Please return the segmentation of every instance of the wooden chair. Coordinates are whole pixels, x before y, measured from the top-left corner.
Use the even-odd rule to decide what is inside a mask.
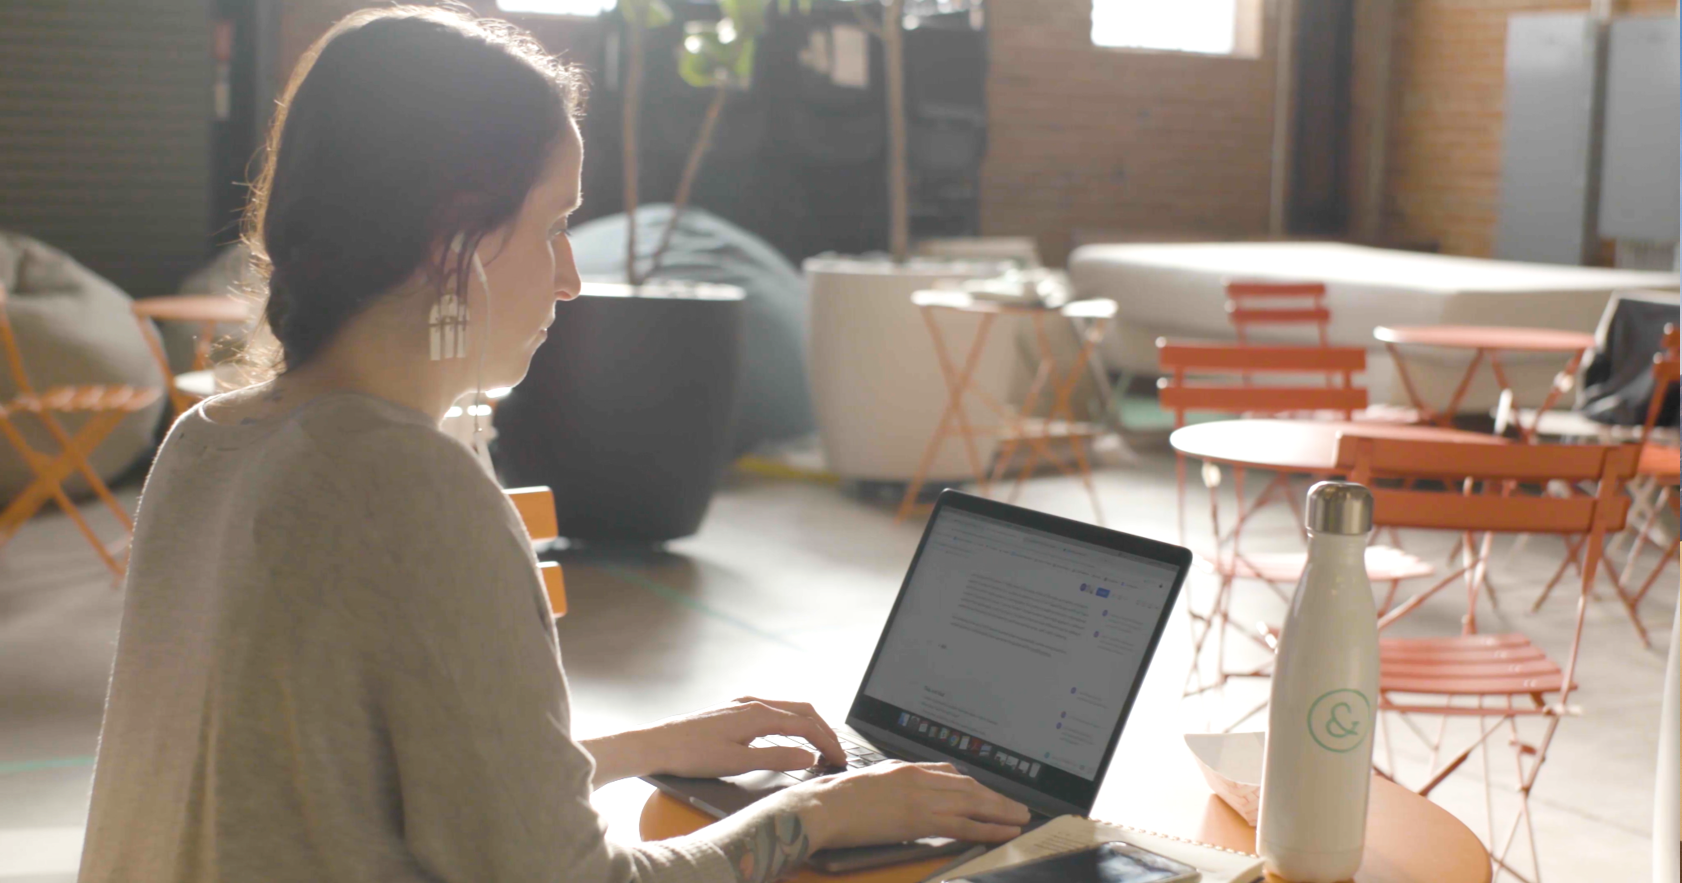
[[[120,579],[125,569],[114,553],[125,547],[133,529],[133,521],[88,461],[88,457],[123,419],[150,406],[162,394],[158,389],[116,385],[55,386],[37,392],[29,378],[6,311],[8,291],[0,284],[0,348],[18,391],[11,399],[0,404],[0,432],[34,473],[35,479],[0,512],[0,546],[4,545],[50,498],[71,519],[115,577]],[[78,473],[121,524],[125,534],[116,551],[106,546],[91,528],[60,482]],[[43,426],[58,450],[54,452],[37,450],[23,433],[17,420],[27,414]],[[68,432],[60,418],[72,415],[86,418],[76,433]]]
[[[545,486],[506,489],[505,493],[515,507],[526,527],[529,538],[535,543],[556,539],[558,530],[552,491]],[[552,561],[539,562],[539,572],[544,584],[552,614],[558,619],[567,613],[564,578],[560,564]]]
[[[1226,311],[1240,343],[1248,344],[1248,330],[1257,325],[1314,325],[1320,347],[1329,346],[1328,333],[1330,311],[1325,305],[1326,288],[1323,283],[1302,281],[1292,282],[1229,279],[1225,283]]]
[[[1608,535],[1624,526],[1629,502],[1622,489],[1637,468],[1639,450],[1633,446],[1484,446],[1342,436],[1338,462],[1349,465],[1349,479],[1365,485],[1374,493],[1374,527],[1444,530],[1467,536],[1474,532],[1575,534],[1585,537],[1585,558],[1574,632],[1563,667],[1522,634],[1478,634],[1475,608],[1479,579],[1467,573],[1468,611],[1459,636],[1381,639],[1380,702],[1389,776],[1397,773],[1389,732],[1390,716],[1400,719],[1431,748],[1430,770],[1417,792],[1426,796],[1479,751],[1488,794],[1488,742],[1504,731],[1518,768],[1520,808],[1503,842],[1496,842],[1493,813],[1487,813],[1489,844],[1496,866],[1526,880],[1507,860],[1521,823],[1530,828],[1529,797],[1561,719],[1576,712],[1570,706],[1588,601]],[[1461,750],[1442,761],[1448,717],[1476,718],[1480,734]],[[1547,485],[1557,481],[1594,484],[1592,496],[1555,497],[1546,493]],[[1435,740],[1426,736],[1412,719],[1423,714],[1443,718]],[[1380,619],[1381,631],[1442,585],[1438,586]],[[1527,741],[1519,728],[1520,721],[1541,721],[1541,736]],[[1379,485],[1379,480],[1407,483],[1403,489]],[[1533,832],[1529,837],[1533,869],[1537,862]],[[1445,490],[1425,490],[1420,482],[1440,483]]]
[[[1159,384],[1160,405],[1174,414],[1176,428],[1185,425],[1188,411],[1212,411],[1235,415],[1318,414],[1352,420],[1367,404],[1367,392],[1354,386],[1353,374],[1365,368],[1366,351],[1355,347],[1256,346],[1202,343],[1173,343],[1158,340],[1159,361],[1167,375]],[[1287,473],[1276,473],[1253,503],[1246,501],[1245,469],[1234,467],[1233,480],[1237,508],[1233,526],[1223,535],[1216,498],[1220,470],[1211,464],[1204,466],[1204,481],[1210,492],[1210,517],[1214,535],[1214,547],[1199,563],[1218,577],[1218,588],[1209,610],[1199,611],[1187,601],[1192,623],[1193,655],[1185,689],[1187,696],[1223,685],[1231,677],[1264,677],[1269,667],[1228,671],[1225,644],[1234,584],[1237,579],[1260,580],[1281,598],[1289,601],[1285,586],[1297,581],[1307,559],[1304,552],[1260,555],[1241,551],[1240,538],[1245,521],[1269,502],[1283,498],[1301,523],[1301,510]],[[1402,580],[1434,574],[1433,566],[1399,549],[1375,545],[1367,554],[1368,578],[1390,584],[1392,598]],[[1254,374],[1322,376],[1326,386],[1256,385],[1247,379]],[[1186,467],[1184,456],[1176,452],[1176,473],[1181,543],[1185,543]],[[1211,636],[1215,641],[1216,673],[1212,682],[1202,681],[1201,655]],[[1238,634],[1249,640],[1257,640],[1251,629],[1240,629]]]

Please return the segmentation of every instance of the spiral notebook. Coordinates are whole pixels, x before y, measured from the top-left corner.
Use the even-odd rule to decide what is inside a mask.
[[[1066,814],[977,858],[942,873],[938,879],[945,881],[1012,866],[1029,861],[1090,848],[1108,842],[1124,842],[1198,868],[1202,874],[1201,883],[1256,883],[1264,879],[1263,862],[1257,856],[1193,841]]]

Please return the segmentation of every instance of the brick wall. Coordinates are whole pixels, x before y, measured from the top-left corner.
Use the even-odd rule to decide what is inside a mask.
[[[1090,39],[1090,0],[988,0],[992,64],[988,84],[990,144],[982,175],[982,233],[1035,236],[1047,262],[1062,263],[1082,230],[1115,238],[1264,236],[1267,226],[1273,90],[1273,20],[1267,20],[1259,59],[1142,52],[1094,47]],[[1390,125],[1382,241],[1433,246],[1446,253],[1485,256],[1491,253],[1498,208],[1506,19],[1513,12],[1587,10],[1587,0],[1396,0]],[[281,28],[283,71],[332,20],[368,0],[301,0],[286,5]],[[1674,13],[1678,0],[1622,0],[1613,4],[1619,14]],[[562,22],[528,19],[552,48],[563,48],[572,36]]]
[[[1445,253],[1480,256],[1491,255],[1498,214],[1502,127],[1506,20],[1515,12],[1587,11],[1589,4],[1578,0],[1404,0],[1397,5],[1386,223],[1389,240],[1435,245]],[[1627,0],[1613,5],[1619,14],[1675,13],[1677,0]]]
[[[1061,264],[1080,230],[1099,230],[1132,238],[1165,235],[1204,237],[1256,236],[1267,230],[1273,81],[1271,21],[1263,39],[1264,57],[1255,59],[1141,52],[1094,47],[1090,38],[1090,0],[988,0],[991,47],[988,93],[990,144],[982,175],[981,224],[984,235],[1036,235],[1044,259]]]

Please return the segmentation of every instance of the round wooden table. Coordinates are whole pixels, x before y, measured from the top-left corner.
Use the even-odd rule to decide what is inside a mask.
[[[1433,803],[1392,782],[1375,775],[1371,795],[1364,858],[1353,883],[1487,883],[1491,878],[1491,861],[1479,840],[1463,823]],[[1252,854],[1256,853],[1255,829],[1217,797],[1209,793],[1200,778],[1182,781],[1180,788],[1192,799],[1172,802],[1186,805],[1166,811],[1157,803],[1131,826]],[[643,840],[658,840],[690,833],[712,823],[715,819],[658,791],[645,803],[639,824]],[[918,883],[950,863],[947,857],[840,875],[830,875],[806,868],[790,879],[792,883]],[[1268,873],[1268,883],[1284,883],[1282,879]],[[1118,817],[1104,816],[1108,820],[1129,824]]]
[[[1388,780],[1375,776],[1372,785],[1364,858],[1353,883],[1487,883],[1491,878],[1490,857],[1476,836],[1455,817],[1432,802]],[[1190,839],[1251,854],[1256,852],[1255,829],[1207,788],[1183,744],[1177,753],[1152,764],[1154,781],[1105,808],[1102,801],[1093,816],[1140,829]],[[659,840],[690,833],[712,823],[715,819],[658,791],[645,802],[638,827],[643,840]],[[795,883],[918,883],[947,865],[951,859],[940,858],[841,875],[828,875],[806,868],[790,879]],[[1279,877],[1268,874],[1269,883],[1283,883]]]
[[[1254,854],[1255,829],[1211,792],[1182,734],[1207,730],[1206,708],[1182,700],[1177,676],[1169,659],[1157,658],[1147,673],[1094,805],[1092,817],[1166,835],[1182,837]],[[1490,857],[1476,835],[1447,810],[1395,783],[1375,776],[1371,793],[1365,855],[1355,883],[1488,883],[1491,873]],[[638,829],[643,840],[657,840],[693,832],[714,819],[678,801],[657,792],[643,803]],[[845,875],[827,875],[806,869],[793,879],[802,883],[917,883],[949,862],[944,858]]]
[[[1443,325],[1439,326],[1382,326],[1375,328],[1374,337],[1385,344],[1394,359],[1397,372],[1414,407],[1440,425],[1447,426],[1456,412],[1479,366],[1486,358],[1505,399],[1511,396],[1512,390],[1500,360],[1502,351],[1568,354],[1568,360],[1537,412],[1537,419],[1528,427],[1516,419],[1513,423],[1526,443],[1534,436],[1536,422],[1574,382],[1574,376],[1585,353],[1596,346],[1593,334],[1553,329]],[[1473,350],[1472,359],[1446,408],[1435,412],[1423,402],[1407,370],[1399,345]]]
[[[1439,427],[1381,423],[1276,419],[1244,419],[1195,424],[1174,431],[1169,438],[1173,449],[1187,456],[1234,466],[1288,472],[1330,474],[1343,471],[1354,465],[1337,463],[1338,437],[1344,435],[1401,440],[1448,441],[1476,444],[1509,444],[1509,440],[1498,436]]]

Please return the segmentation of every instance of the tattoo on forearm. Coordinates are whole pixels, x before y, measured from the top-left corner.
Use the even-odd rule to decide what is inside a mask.
[[[808,855],[810,844],[800,816],[792,812],[780,812],[761,820],[742,832],[740,836],[724,846],[724,851],[741,883],[772,883],[802,863]]]

